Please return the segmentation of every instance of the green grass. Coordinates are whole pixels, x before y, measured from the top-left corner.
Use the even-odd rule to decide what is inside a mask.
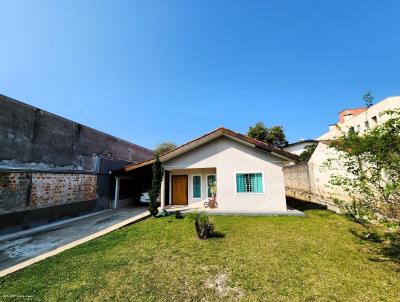
[[[307,210],[307,218],[291,217],[255,217],[215,216],[217,231],[224,233],[225,237],[209,239],[204,241],[197,239],[193,224],[188,219],[176,220],[173,216],[159,219],[152,218],[122,229],[24,269],[0,280],[0,301],[110,301],[114,300],[125,301],[273,301],[400,301],[400,265],[383,257],[376,252],[380,245],[360,241],[351,231],[361,231],[360,227],[347,219],[324,210]],[[215,282],[221,283],[218,289]]]

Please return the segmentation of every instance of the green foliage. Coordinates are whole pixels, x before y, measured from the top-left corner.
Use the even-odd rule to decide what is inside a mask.
[[[250,126],[247,135],[251,138],[258,140],[271,145],[277,147],[281,148],[287,146],[288,142],[282,126],[273,126],[269,128],[266,127],[263,122],[257,122],[254,126]]]
[[[363,97],[364,102],[366,107],[368,108],[372,106],[373,104],[374,98],[371,92],[369,90]]]
[[[213,218],[209,217],[205,212],[203,212],[196,211],[192,213],[191,212],[190,217],[194,222],[197,234],[199,239],[206,239],[212,236],[214,232],[214,222]]]
[[[355,133],[351,131],[345,134],[338,140],[330,145],[340,152],[336,162],[342,165],[346,173],[333,174],[331,178],[330,183],[335,186],[339,186],[350,195],[353,200],[364,208],[388,218],[400,219],[400,114],[400,110],[383,112],[390,118],[385,122],[374,128],[368,129],[362,134]],[[336,161],[331,158],[327,163],[328,169]]]
[[[163,177],[163,168],[158,155],[156,155],[155,162],[153,163],[152,170],[152,183],[151,187],[149,191],[149,196],[150,200],[149,207],[149,212],[155,217],[158,213],[158,198],[160,195],[161,185]]]
[[[153,151],[157,155],[161,155],[176,148],[177,148],[176,144],[172,142],[163,142],[159,144],[158,144]]]
[[[299,161],[302,162],[308,162],[315,150],[317,146],[317,143],[313,144],[311,144],[306,146],[303,151],[299,156]]]

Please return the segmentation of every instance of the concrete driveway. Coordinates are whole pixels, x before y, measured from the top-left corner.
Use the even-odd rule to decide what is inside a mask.
[[[3,242],[0,243],[0,273],[10,269],[14,271],[18,269],[12,269],[22,263],[51,251],[75,242],[78,243],[73,245],[77,245],[90,240],[91,235],[95,238],[113,230],[113,225],[117,228],[135,221],[135,217],[142,219],[146,216],[147,208],[126,208],[111,211],[107,211],[103,213],[63,224],[49,230],[36,233],[24,237]],[[38,261],[32,261],[33,263]]]

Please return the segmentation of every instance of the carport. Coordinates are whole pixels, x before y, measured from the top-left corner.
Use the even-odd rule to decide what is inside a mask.
[[[141,166],[133,170],[126,169],[125,167],[117,170],[112,171],[112,175],[114,175],[114,180],[115,184],[114,189],[114,199],[112,204],[112,208],[116,209],[136,205],[140,205],[140,197],[142,192],[148,192],[151,186],[152,176],[152,160],[143,162]]]

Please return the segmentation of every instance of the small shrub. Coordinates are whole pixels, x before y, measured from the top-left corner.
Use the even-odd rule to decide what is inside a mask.
[[[175,214],[175,218],[178,219],[183,219],[184,218],[182,212],[181,211],[177,211]]]
[[[212,236],[214,232],[215,227],[214,226],[214,220],[206,214],[203,212],[198,212],[196,211],[191,214],[191,219],[195,221],[194,222],[197,234],[200,240],[201,239],[206,239]]]

